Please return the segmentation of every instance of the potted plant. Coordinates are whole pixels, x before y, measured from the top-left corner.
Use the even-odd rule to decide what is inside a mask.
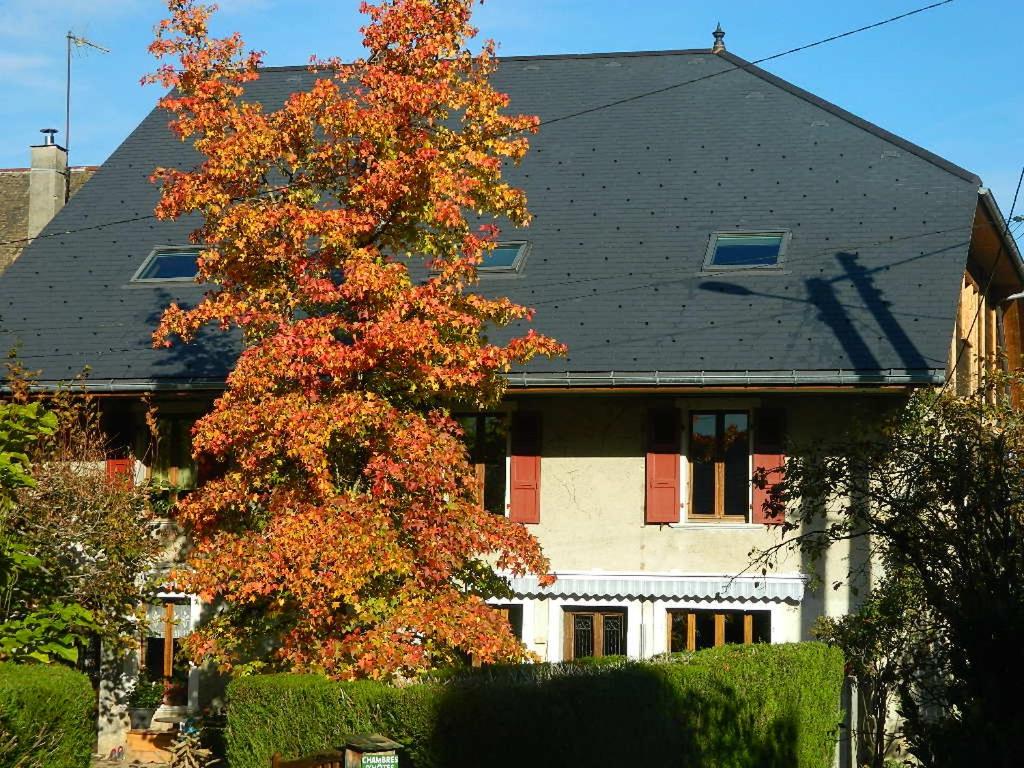
[[[140,675],[129,695],[128,703],[132,730],[148,730],[151,726],[154,714],[163,702],[164,694],[164,683],[160,681],[154,681]]]
[[[182,706],[187,705],[188,697],[188,678],[190,667],[187,661],[176,654],[171,676],[164,681],[164,703],[170,706]]]

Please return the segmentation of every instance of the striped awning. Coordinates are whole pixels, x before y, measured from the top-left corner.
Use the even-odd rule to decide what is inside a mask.
[[[805,579],[799,576],[777,576],[679,575],[619,575],[592,573],[575,573],[571,574],[558,574],[554,584],[547,587],[539,586],[537,577],[530,576],[509,578],[513,591],[520,597],[605,598],[657,600],[676,599],[778,602],[799,603],[804,595]]]

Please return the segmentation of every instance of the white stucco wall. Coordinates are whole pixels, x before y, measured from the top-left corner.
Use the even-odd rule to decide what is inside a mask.
[[[763,405],[786,408],[789,439],[798,444],[836,435],[853,424],[852,419],[879,414],[898,401],[897,396],[822,394],[762,397],[706,396],[659,398],[625,395],[616,397],[556,396],[516,400],[513,406],[543,413],[541,500],[541,523],[528,527],[539,538],[554,572],[686,575],[703,574],[737,575],[749,567],[751,551],[779,542],[779,530],[759,525],[687,521],[685,505],[678,525],[649,525],[644,523],[646,414],[649,407],[674,405],[682,411],[681,503],[687,499],[686,427],[688,410],[753,410]],[[858,568],[865,557],[862,544],[834,546],[816,568],[822,586],[806,591],[800,603],[745,604],[732,600],[726,607],[737,609],[771,608],[773,643],[810,639],[815,620],[822,615],[842,615],[855,607],[856,596],[845,586],[833,590],[833,582],[845,581],[851,567]],[[713,603],[669,604],[654,599],[641,614],[638,601],[618,601],[629,610],[629,645],[631,655],[648,655],[664,650],[664,617],[667,607],[716,607]],[[523,637],[540,656],[554,661],[561,656],[561,622],[551,618],[565,606],[555,597],[540,602],[549,613],[546,631]],[[810,576],[810,565],[795,553],[781,558],[776,574]],[[578,599],[563,604],[581,604]]]

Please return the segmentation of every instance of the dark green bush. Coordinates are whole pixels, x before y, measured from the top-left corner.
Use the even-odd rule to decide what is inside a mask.
[[[362,732],[381,732],[406,745],[402,765],[429,768],[540,766],[635,763],[650,766],[783,768],[831,768],[844,664],[840,652],[817,644],[728,646],[659,662],[535,665],[484,668],[438,682],[392,687],[373,682],[336,683],[317,676],[271,675],[237,679],[228,686],[227,757],[232,768],[266,768],[274,751],[293,758],[342,745],[348,736]]]
[[[0,663],[0,765],[21,768],[88,768],[95,741],[94,693],[88,678],[77,671],[58,665],[23,665]]]

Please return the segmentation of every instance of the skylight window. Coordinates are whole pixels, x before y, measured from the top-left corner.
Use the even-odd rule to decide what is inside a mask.
[[[198,270],[197,259],[203,248],[192,246],[169,246],[154,249],[132,279],[133,282],[145,282],[194,281]]]
[[[528,248],[528,242],[513,242],[511,243],[500,243],[491,251],[485,255],[478,269],[484,272],[514,272],[519,270],[525,258]]]
[[[705,270],[760,268],[776,268],[781,265],[790,236],[788,232],[720,232],[712,234],[703,266]]]

